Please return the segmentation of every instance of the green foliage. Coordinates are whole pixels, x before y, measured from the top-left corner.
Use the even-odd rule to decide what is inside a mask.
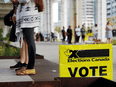
[[[2,28],[0,28],[0,41],[2,38],[2,32],[3,32]]]
[[[61,31],[61,30],[60,26],[58,26],[55,28],[55,32],[56,30],[59,34]]]
[[[116,40],[114,39],[110,42],[114,45],[116,45]]]
[[[15,48],[10,46],[10,41],[9,40],[11,28],[9,31],[9,32],[5,38],[3,38],[1,33],[3,32],[2,28],[0,28],[0,39],[5,40],[9,43],[6,44],[2,42],[0,42],[0,56],[20,56],[20,49],[19,48]]]
[[[12,47],[8,44],[6,44],[2,42],[0,42],[1,45],[2,43],[2,46],[0,46],[0,56],[20,56],[20,50],[21,49]]]
[[[6,35],[7,36],[3,38],[2,35],[3,30],[4,29],[0,28],[0,39],[5,40],[7,40],[10,44],[9,40],[10,34],[11,29],[9,29],[9,33]]]

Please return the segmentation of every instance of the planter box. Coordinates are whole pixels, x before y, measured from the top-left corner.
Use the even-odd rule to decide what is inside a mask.
[[[111,81],[101,77],[91,77],[77,78],[69,78],[57,77],[53,79],[56,80],[60,81],[60,87],[116,87],[116,82]]]
[[[20,56],[0,56],[0,59],[20,59]],[[44,59],[44,56],[36,54],[36,59]]]

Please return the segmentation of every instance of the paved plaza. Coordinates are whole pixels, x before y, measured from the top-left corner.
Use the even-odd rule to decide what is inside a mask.
[[[57,77],[59,76],[59,70],[58,70],[58,66],[59,66],[59,45],[62,45],[62,42],[36,42],[36,53],[44,56],[46,63],[48,66],[45,66],[45,65],[41,64],[42,61],[44,62],[43,60],[40,60],[41,62],[40,62],[37,60],[38,62],[37,63],[40,64],[40,66],[37,66],[39,69],[44,68],[42,69],[43,70],[43,72],[41,71],[41,75],[42,75],[42,72],[44,75],[47,75],[47,73],[43,73],[44,72],[46,71],[47,72],[46,70],[49,68],[51,74],[54,74]],[[21,80],[21,81],[25,81],[26,79],[27,81],[31,81],[32,80],[30,77],[26,76],[25,77],[23,76],[23,78],[19,76],[17,76],[15,75],[15,71],[10,71],[9,67],[11,64],[15,64],[16,62],[14,60],[0,60],[0,72],[3,73],[3,74],[0,74],[0,77],[2,77],[2,78],[7,75],[8,78],[5,79],[5,78],[0,80],[2,82],[2,81],[9,81],[11,78],[14,78],[15,76],[18,78],[13,80],[13,79],[11,81],[17,81],[18,80],[20,81]],[[116,53],[115,52],[116,52],[116,46],[115,45],[113,46],[113,79],[116,82]],[[11,43],[11,45],[17,46],[16,47],[19,47],[19,44],[18,43]],[[1,66],[4,65],[3,63],[6,61],[8,63],[5,66]],[[40,77],[38,76],[39,78],[38,79],[41,78],[41,81],[42,79],[41,76]],[[53,64],[55,67],[52,67]],[[49,80],[49,78],[46,78],[47,79]],[[50,65],[50,62],[51,62],[51,65]],[[50,67],[52,67],[51,70]],[[53,76],[52,76],[52,79],[53,79]],[[56,69],[54,68],[57,67]],[[44,70],[45,68],[46,70]],[[38,70],[38,72],[40,71]],[[5,72],[4,74],[3,72]],[[33,78],[35,78],[34,76]],[[54,63],[52,64],[52,63]],[[40,66],[42,66],[40,67]],[[46,68],[46,67],[48,67]],[[10,73],[8,74],[8,73]],[[10,75],[8,76],[8,75]],[[44,79],[45,80],[45,78]],[[48,61],[48,62],[47,62]],[[48,64],[47,64],[48,63]],[[3,71],[3,72],[2,72]],[[21,79],[20,78],[21,78]],[[37,78],[36,79],[37,79]],[[20,79],[20,80],[19,79]],[[22,80],[23,79],[23,80]],[[28,80],[27,80],[28,79]]]
[[[61,42],[36,42],[36,45],[37,49],[36,49],[38,54],[40,54],[44,55],[44,58],[52,62],[59,64],[59,45],[63,45],[62,44]],[[114,44],[113,49],[113,79],[116,83],[116,52],[115,54],[116,50],[116,46]]]

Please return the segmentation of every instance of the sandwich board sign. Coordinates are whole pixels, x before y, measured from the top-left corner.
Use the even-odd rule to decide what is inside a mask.
[[[113,66],[112,49],[112,44],[90,44],[86,45],[59,45],[59,76],[62,77],[103,77],[110,80],[113,80]]]

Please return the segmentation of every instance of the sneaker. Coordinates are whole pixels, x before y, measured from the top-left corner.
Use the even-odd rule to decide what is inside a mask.
[[[23,69],[21,68],[23,67],[27,67],[27,65],[28,64],[24,63],[21,65],[23,66],[17,69],[15,69],[15,71]]]
[[[24,65],[19,61],[16,65],[12,66],[10,66],[10,69],[18,69]]]

